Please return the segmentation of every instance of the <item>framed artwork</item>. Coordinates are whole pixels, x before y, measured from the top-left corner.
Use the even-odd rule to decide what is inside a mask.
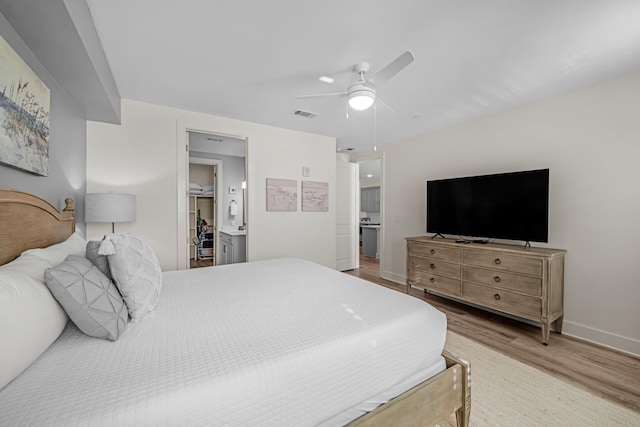
[[[48,176],[50,113],[50,90],[36,75],[3,38],[0,36],[0,163],[43,176]]]
[[[267,211],[297,211],[297,180],[278,179],[268,178],[266,180]]]
[[[329,190],[327,182],[302,181],[302,211],[328,211]]]

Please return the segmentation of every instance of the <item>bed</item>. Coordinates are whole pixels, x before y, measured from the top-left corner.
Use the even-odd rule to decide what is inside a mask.
[[[431,425],[455,413],[458,426],[467,426],[470,408],[469,363],[443,351],[447,325],[444,315],[422,301],[301,259],[290,258],[162,273],[162,292],[153,317],[129,325],[115,342],[87,336],[64,317],[64,311],[51,305],[52,324],[61,325],[61,332],[52,330],[37,340],[40,347],[25,350],[33,360],[17,361],[28,365],[0,391],[0,425]],[[34,247],[57,252],[55,257],[41,251],[35,254],[52,266],[61,260],[60,247],[70,251],[83,249],[74,230],[72,208],[62,213],[35,196],[11,190],[0,190],[0,261],[8,271],[13,264],[26,261]],[[13,328],[0,324],[0,336],[15,350],[21,343],[14,330],[16,325],[47,329],[17,312],[10,320],[0,314],[0,322],[14,322]],[[36,277],[43,264],[28,273]],[[38,298],[49,298],[44,290]]]

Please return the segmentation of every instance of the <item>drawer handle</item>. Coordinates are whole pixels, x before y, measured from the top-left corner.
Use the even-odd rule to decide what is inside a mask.
[[[435,254],[435,250],[433,249],[432,249],[428,252],[431,254]]]
[[[498,258],[494,260],[494,262],[496,265],[500,265],[501,264],[501,260]]]
[[[500,300],[501,298],[501,296],[500,295],[496,293],[494,296],[495,301],[496,300]]]
[[[433,277],[428,280],[432,283],[436,282],[435,281],[435,280]]]
[[[432,269],[435,269],[435,266],[432,262],[429,267]]]
[[[498,283],[502,280],[501,279],[499,276],[495,276],[494,279],[495,282]]]

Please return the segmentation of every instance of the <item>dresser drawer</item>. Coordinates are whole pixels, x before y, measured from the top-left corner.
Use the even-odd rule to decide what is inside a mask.
[[[409,278],[409,284],[419,288],[432,290],[442,292],[447,294],[459,296],[461,293],[461,282],[460,280],[416,270],[411,270]]]
[[[541,299],[536,297],[528,296],[480,285],[470,283],[466,281],[462,283],[462,294],[464,298],[472,302],[496,309],[511,314],[539,321],[541,317]]]
[[[535,296],[540,296],[542,288],[542,279],[528,276],[524,276],[496,270],[490,270],[474,267],[464,266],[463,271],[463,280],[497,288],[514,290]]]
[[[493,269],[537,276],[542,276],[542,265],[543,261],[541,259],[531,258],[503,253],[487,251],[464,250],[463,259],[464,264],[485,267]]]
[[[461,265],[436,259],[411,256],[409,259],[409,265],[410,269],[416,269],[434,274],[450,277],[456,279],[461,279]]]
[[[432,245],[427,243],[414,243],[409,246],[409,256],[414,255],[421,256],[458,263],[461,261],[461,250],[458,248],[445,247],[437,244]]]
[[[407,237],[406,275],[409,292],[417,293],[416,289],[422,289],[498,311],[541,323],[542,342],[548,344],[552,321],[556,323],[557,330],[561,332],[563,315],[563,283],[565,250],[558,249],[527,247],[494,243],[482,245],[474,245],[459,243],[451,239],[434,239],[427,236]]]
[[[220,241],[225,243],[232,244],[232,236],[229,234],[222,232],[221,233],[220,231],[219,236]]]

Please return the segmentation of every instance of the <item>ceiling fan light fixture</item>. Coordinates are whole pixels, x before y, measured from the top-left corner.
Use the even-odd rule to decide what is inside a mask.
[[[354,90],[350,91],[348,97],[348,101],[349,105],[352,109],[361,111],[367,109],[372,106],[375,100],[375,93],[372,89],[365,87],[367,86],[362,85],[362,87]]]

